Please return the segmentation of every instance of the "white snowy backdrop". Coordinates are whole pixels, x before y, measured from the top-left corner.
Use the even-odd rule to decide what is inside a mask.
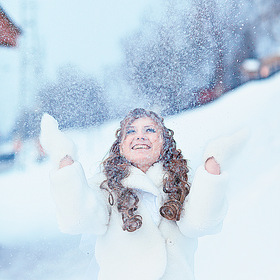
[[[268,79],[249,83],[231,92],[209,105],[165,119],[167,126],[174,130],[176,140],[184,155],[189,161],[192,174],[200,162],[204,147],[209,140],[245,128],[249,130],[249,138],[235,158],[229,168],[230,182],[228,193],[229,211],[220,234],[200,238],[198,251],[196,255],[195,270],[197,280],[259,280],[264,279],[275,280],[280,278],[279,260],[280,256],[280,225],[278,200],[280,193],[280,135],[279,126],[280,76],[278,74]],[[51,165],[49,161],[37,164],[35,147],[31,140],[24,144],[23,152],[19,157],[15,166],[4,172],[0,171],[0,280],[28,280],[39,279],[80,280],[91,258],[79,250],[80,237],[66,235],[59,232],[57,228],[54,205],[50,197],[48,175]],[[46,77],[54,80],[58,68],[65,63],[77,64],[83,71],[98,76],[102,69],[119,62],[122,58],[118,43],[122,35],[137,27],[143,11],[152,5],[157,5],[159,1],[133,1],[126,0],[84,1],[82,6],[81,1],[52,0],[38,2],[38,26],[42,32],[40,36]],[[1,101],[0,105],[1,133],[7,132],[14,120],[18,110],[19,63],[20,49],[10,50],[1,48]],[[88,176],[96,169],[114,140],[114,133],[118,126],[118,120],[95,128],[68,132],[79,148],[81,162]],[[21,23],[20,12],[22,0],[1,0],[0,4],[17,23]],[[95,26],[93,30],[79,29],[83,25]],[[263,52],[268,51],[265,44]]]

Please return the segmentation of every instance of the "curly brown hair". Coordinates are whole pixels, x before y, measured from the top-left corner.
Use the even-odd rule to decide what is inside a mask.
[[[102,182],[100,187],[109,191],[109,202],[112,207],[115,204],[114,197],[116,197],[117,210],[122,214],[123,226],[123,230],[132,232],[140,228],[142,224],[142,218],[137,212],[139,199],[135,191],[122,185],[122,180],[129,176],[131,163],[124,157],[120,154],[120,145],[123,138],[126,126],[131,124],[137,119],[145,117],[149,117],[158,124],[162,131],[163,143],[163,147],[158,161],[162,162],[165,173],[163,180],[163,191],[168,194],[168,198],[160,209],[160,214],[165,218],[169,220],[179,221],[184,201],[190,190],[190,185],[188,181],[188,171],[187,162],[184,158],[180,150],[176,148],[176,143],[173,137],[174,133],[173,131],[165,127],[164,123],[162,118],[152,111],[148,111],[142,108],[136,108],[128,113],[128,115],[120,122],[120,127],[116,132],[116,139],[111,148],[107,159],[103,161],[104,173],[107,179]]]

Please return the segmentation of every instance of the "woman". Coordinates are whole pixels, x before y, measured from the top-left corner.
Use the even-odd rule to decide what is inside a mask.
[[[166,128],[161,117],[153,112],[137,108],[129,113],[121,123],[116,135],[116,140],[111,147],[108,157],[103,163],[103,172],[87,181],[80,163],[76,161],[74,145],[58,128],[56,121],[48,115],[43,116],[41,126],[41,134],[40,138],[42,145],[56,163],[56,169],[51,172],[51,189],[57,208],[57,215],[60,228],[63,232],[74,234],[93,233],[98,236],[95,249],[95,256],[100,267],[98,278],[102,280],[121,279],[145,280],[194,279],[193,270],[194,253],[197,247],[197,237],[219,231],[226,212],[225,192],[226,188],[226,175],[221,170],[215,152],[222,162],[223,155],[215,149],[206,151],[204,164],[197,169],[191,188],[188,178],[188,171],[187,162],[176,147],[172,130]]]

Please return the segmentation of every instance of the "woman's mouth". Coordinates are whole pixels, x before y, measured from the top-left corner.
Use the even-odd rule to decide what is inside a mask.
[[[149,145],[145,144],[136,144],[132,146],[132,148],[133,150],[146,149],[146,150],[151,148]]]

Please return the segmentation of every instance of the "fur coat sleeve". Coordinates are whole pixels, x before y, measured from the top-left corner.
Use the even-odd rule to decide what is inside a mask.
[[[219,175],[214,175],[209,173],[205,170],[204,166],[200,166],[197,170],[191,187],[190,192],[186,199],[185,206],[180,219],[177,223],[181,231],[185,236],[192,237],[196,237],[219,232],[221,230],[223,221],[227,211],[227,204],[226,195],[228,174],[225,172]]]
[[[100,234],[104,234],[107,229],[107,227],[109,220],[109,210],[103,194],[100,189],[98,184],[95,184],[95,189],[90,188],[87,181],[82,167],[78,161],[73,164],[51,172],[50,176],[51,186],[51,193],[55,201],[58,224],[61,231],[66,233],[73,234],[89,233]]]

